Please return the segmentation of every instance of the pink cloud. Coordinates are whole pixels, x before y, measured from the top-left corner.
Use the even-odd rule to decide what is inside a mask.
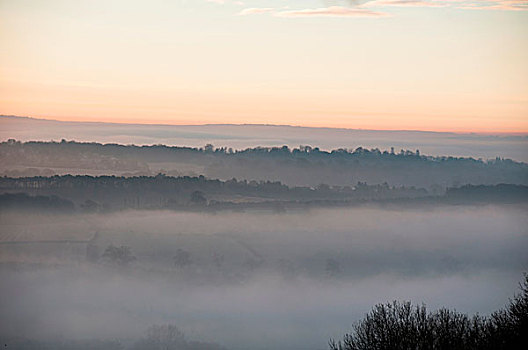
[[[274,11],[274,9],[272,8],[246,8],[239,12],[238,15],[245,16],[245,15],[260,14],[269,13]]]
[[[444,4],[438,1],[434,2],[430,1],[418,0],[374,0],[365,3],[360,6],[363,7],[445,7],[449,4]]]
[[[478,1],[478,2],[460,6],[456,7],[459,9],[476,10],[492,10],[515,11],[528,11],[528,0],[489,0],[487,1]]]
[[[352,8],[337,6],[331,6],[331,7],[312,9],[294,10],[284,11],[276,13],[276,16],[281,17],[286,17],[290,18],[295,17],[376,17],[387,17],[391,15],[382,12],[372,11],[367,9],[361,8]]]

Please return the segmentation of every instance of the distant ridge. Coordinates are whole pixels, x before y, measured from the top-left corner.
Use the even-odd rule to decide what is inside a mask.
[[[259,127],[282,128],[309,129],[341,131],[370,132],[407,133],[447,134],[454,135],[481,135],[502,137],[515,136],[523,136],[528,138],[528,133],[500,133],[492,134],[488,133],[466,132],[439,131],[427,130],[401,129],[374,129],[354,128],[336,127],[314,126],[309,126],[285,124],[251,123],[214,123],[192,124],[149,123],[114,122],[100,121],[90,121],[86,120],[78,121],[68,121],[49,118],[44,118],[28,116],[6,115],[0,115],[0,118],[21,119],[43,122],[70,123],[77,124],[92,124],[115,125],[146,126],[186,127]]]
[[[287,145],[292,148],[302,145],[316,145],[323,150],[327,150],[343,148],[354,149],[358,147],[388,149],[420,150],[425,154],[440,156],[446,155],[490,159],[498,157],[509,158],[519,161],[528,162],[528,135],[507,135],[461,134],[448,132],[390,130],[373,130],[262,124],[215,124],[193,125],[139,124],[96,122],[62,121],[25,116],[3,115],[0,119],[0,141],[11,139],[23,141],[59,141],[63,139],[85,142],[114,143],[144,145],[161,144],[177,146],[202,147],[207,144],[237,149],[262,146],[270,147]]]
[[[392,129],[370,129],[354,128],[332,127],[324,127],[308,126],[284,124],[249,123],[215,123],[193,124],[180,124],[158,123],[141,123],[119,122],[93,121],[67,121],[50,118],[41,118],[28,116],[6,115],[0,115],[0,118],[22,119],[26,119],[34,121],[43,122],[69,123],[86,124],[120,125],[143,126],[155,126],[178,127],[249,127],[260,127],[283,128],[314,129],[324,130],[355,131],[359,131],[390,132],[399,132],[422,133],[445,134],[476,134],[474,133],[466,133],[444,132],[440,131],[418,130]]]

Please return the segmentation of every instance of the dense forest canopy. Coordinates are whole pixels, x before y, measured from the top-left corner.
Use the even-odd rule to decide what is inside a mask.
[[[289,187],[279,182],[263,181],[250,181],[233,179],[225,181],[208,179],[203,176],[195,177],[173,177],[160,174],[154,177],[76,176],[67,175],[63,176],[19,178],[0,177],[0,192],[13,193],[26,193],[39,196],[58,196],[72,201],[85,208],[125,209],[130,208],[140,209],[193,207],[194,208],[212,207],[229,204],[283,203],[287,202],[304,203],[322,203],[336,201],[381,200],[425,197],[429,195],[425,189],[417,189],[413,187],[392,187],[386,184],[374,185],[359,183],[354,186],[330,186],[322,184],[316,187]]]
[[[291,186],[316,186],[322,183],[343,186],[364,182],[371,184],[387,182],[391,186],[410,186],[425,187],[442,191],[446,188],[465,184],[486,185],[502,183],[528,184],[528,165],[508,159],[497,158],[492,160],[445,156],[441,157],[422,155],[419,151],[367,149],[360,147],[353,150],[342,148],[329,151],[321,150],[317,147],[303,146],[292,149],[288,147],[260,147],[238,150],[210,145],[201,148],[175,147],[161,145],[143,146],[111,144],[85,143],[64,140],[60,142],[21,142],[10,140],[0,144],[0,174],[10,176],[25,176],[67,174],[111,175],[134,176],[142,175],[151,176],[160,173],[176,176],[204,176],[223,180],[234,179],[278,181]]]
[[[201,210],[208,209],[279,208],[301,206],[327,206],[359,204],[369,202],[379,202],[384,203],[394,201],[412,203],[413,201],[450,204],[479,202],[494,203],[515,203],[528,201],[528,186],[507,184],[491,185],[467,185],[455,188],[448,188],[444,194],[437,195],[422,188],[390,186],[386,183],[373,185],[359,182],[354,186],[331,186],[323,184],[316,187],[289,187],[279,182],[238,180],[234,179],[226,181],[208,179],[203,176],[195,177],[173,177],[160,174],[154,177],[78,176],[67,175],[63,176],[17,178],[1,177],[0,179],[0,208],[45,208],[57,210],[78,208],[84,211],[109,211],[127,209],[155,209],[164,208]]]

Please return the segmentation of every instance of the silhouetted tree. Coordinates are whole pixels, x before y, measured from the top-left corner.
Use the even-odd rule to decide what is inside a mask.
[[[326,261],[325,271],[327,275],[331,276],[335,276],[339,274],[342,270],[341,266],[338,261],[332,258],[327,258]]]
[[[216,252],[213,252],[212,256],[214,265],[218,268],[220,268],[224,265],[225,261],[225,256]]]
[[[414,306],[409,302],[396,302],[376,305],[365,317],[354,325],[351,333],[345,335],[341,341],[330,340],[330,349],[335,350],[413,350],[474,349],[522,349],[528,342],[528,275],[525,275],[520,294],[514,297],[505,309],[495,312],[489,317],[483,317],[476,315],[471,318],[464,314],[453,310],[442,309],[428,314],[425,305]]]
[[[180,249],[177,249],[174,256],[173,255],[173,260],[176,267],[183,268],[191,264],[191,256],[189,252],[179,248]]]
[[[135,350],[176,350],[187,349],[186,342],[184,335],[175,325],[152,325],[147,331],[146,337],[136,343],[133,348]]]
[[[117,247],[113,245],[109,245],[105,250],[102,256],[102,258],[112,264],[119,266],[126,266],[133,261],[137,259],[132,253],[130,247],[124,246]]]
[[[176,326],[168,324],[170,325],[152,325],[147,331],[146,337],[142,338],[133,345],[132,350],[225,350],[224,348],[216,344],[193,341],[187,341],[183,332],[179,330]]]

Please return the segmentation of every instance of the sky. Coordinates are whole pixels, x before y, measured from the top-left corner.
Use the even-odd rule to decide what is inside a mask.
[[[29,116],[61,120],[180,124],[237,123],[294,125],[386,130],[420,130],[493,133],[528,133],[528,0],[360,0],[354,1],[324,0],[173,0],[127,1],[107,0],[0,0],[0,114]]]

